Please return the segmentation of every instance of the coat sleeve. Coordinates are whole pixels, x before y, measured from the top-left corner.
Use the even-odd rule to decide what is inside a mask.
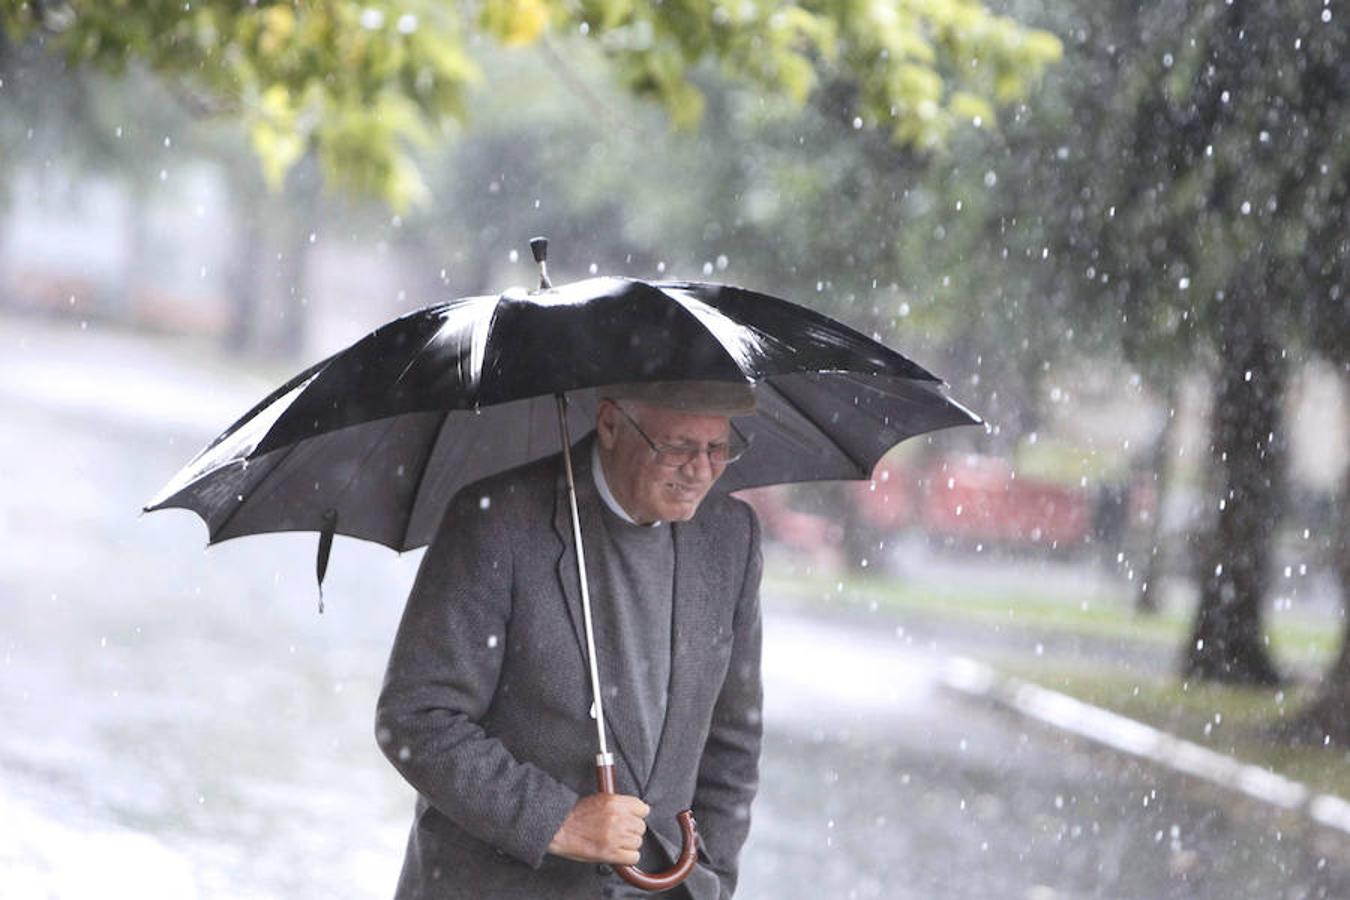
[[[533,867],[541,865],[551,840],[579,797],[576,793],[539,767],[518,761],[500,741],[488,735],[479,724],[495,693],[501,669],[512,602],[511,543],[500,514],[471,491],[463,491],[453,501],[423,559],[395,639],[377,708],[376,737],[383,752],[408,782],[452,822],[471,835]]]
[[[757,791],[762,731],[762,692],[761,658],[762,628],[759,597],[762,566],[759,523],[749,505],[741,505],[749,519],[750,548],[734,619],[733,645],[728,670],[717,701],[699,769],[693,807],[709,866],[719,877],[722,898],[733,895],[738,877],[738,858],[750,827],[750,807]]]

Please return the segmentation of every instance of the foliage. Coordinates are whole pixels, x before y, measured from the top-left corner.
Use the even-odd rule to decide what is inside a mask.
[[[317,149],[329,176],[344,186],[384,196],[397,205],[421,196],[421,183],[407,156],[405,143],[425,137],[426,123],[461,112],[460,93],[475,71],[463,51],[456,13],[431,2],[415,5],[416,11],[394,15],[392,7],[343,2],[238,4],[227,0],[186,4],[170,0],[137,3],[120,2],[22,3],[6,11],[2,27],[20,39],[35,35],[74,63],[88,63],[121,74],[142,63],[169,80],[190,105],[204,112],[239,116],[244,120],[264,169],[275,185],[311,146]]]
[[[691,76],[705,61],[717,61],[730,76],[801,104],[822,79],[842,77],[857,83],[856,115],[907,145],[934,147],[962,120],[993,122],[995,105],[1017,98],[1060,50],[1056,38],[991,14],[973,0],[919,0],[890,4],[835,0],[781,4],[761,0],[725,5],[707,0],[498,0],[453,4],[424,0],[316,0],[310,3],[158,0],[109,2],[20,0],[0,8],[0,29],[18,43],[30,39],[52,46],[72,62],[122,72],[142,63],[174,83],[195,108],[242,117],[264,169],[274,184],[309,150],[315,150],[328,180],[401,206],[428,196],[411,149],[465,114],[464,90],[482,76],[469,51],[484,35],[509,48],[547,42],[578,33],[598,43],[625,85],[639,95],[657,97],[678,126],[699,121],[705,100]]]
[[[1350,166],[1346,92],[1350,27],[1320,2],[1270,5],[1169,3],[1157,4],[1074,4],[1091,39],[1072,45],[1065,66],[1049,87],[1064,98],[1052,111],[1045,137],[1061,137],[1064,160],[1047,168],[1039,186],[1051,222],[1063,260],[1060,282],[1089,303],[1079,309],[1118,325],[1127,349],[1140,363],[1159,362],[1161,370],[1193,362],[1196,352],[1220,354],[1229,337],[1224,302],[1257,303],[1279,339],[1325,346],[1326,325],[1345,325],[1346,195]]]

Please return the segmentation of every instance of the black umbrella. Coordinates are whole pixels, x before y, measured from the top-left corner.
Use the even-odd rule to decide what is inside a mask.
[[[726,491],[777,483],[868,478],[880,457],[905,438],[942,428],[981,422],[978,417],[942,394],[940,380],[900,354],[825,316],[781,299],[727,285],[601,277],[534,292],[520,290],[432,305],[391,322],[280,386],[204,449],[145,508],[186,508],[207,522],[210,544],[249,534],[285,531],[338,532],[404,551],[428,544],[451,496],[467,483],[561,450],[554,395],[567,394],[568,422],[579,436],[593,428],[597,387],[628,381],[724,380],[754,383],[758,413],[738,424],[752,448],[717,484]]]
[[[145,509],[178,508],[193,510],[208,524],[210,544],[249,534],[283,531],[319,531],[318,577],[321,583],[334,533],[378,542],[400,551],[427,545],[449,500],[461,487],[493,474],[563,450],[570,487],[569,432],[584,433],[594,427],[598,387],[624,382],[700,380],[753,383],[758,411],[736,425],[751,444],[742,461],[726,470],[716,488],[728,491],[774,483],[869,478],[876,463],[892,446],[913,435],[981,420],[942,393],[940,380],[904,356],[825,316],[781,299],[729,285],[600,277],[552,288],[544,267],[546,241],[531,241],[541,268],[541,289],[461,299],[428,307],[388,323],[347,348],[301,373],[260,402],[193,459]],[[576,539],[593,680],[597,682],[579,527]],[[599,685],[593,684],[601,762],[608,757]],[[686,834],[684,870],[693,865],[692,823],[681,815]],[[624,876],[640,886],[653,887],[650,876],[625,866]]]

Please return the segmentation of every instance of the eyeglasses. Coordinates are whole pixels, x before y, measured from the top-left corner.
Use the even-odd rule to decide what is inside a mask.
[[[706,454],[711,465],[726,466],[740,459],[748,449],[750,442],[731,424],[731,438],[725,442],[710,444],[706,448],[684,445],[658,445],[624,409],[616,403],[615,407],[633,427],[649,446],[660,465],[671,468],[680,468],[693,462],[702,454]]]

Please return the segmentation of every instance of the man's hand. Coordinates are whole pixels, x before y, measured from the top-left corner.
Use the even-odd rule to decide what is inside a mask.
[[[555,835],[548,848],[550,853],[578,861],[629,865],[638,864],[642,839],[646,829],[645,820],[651,808],[637,797],[619,794],[595,793],[579,799]]]

